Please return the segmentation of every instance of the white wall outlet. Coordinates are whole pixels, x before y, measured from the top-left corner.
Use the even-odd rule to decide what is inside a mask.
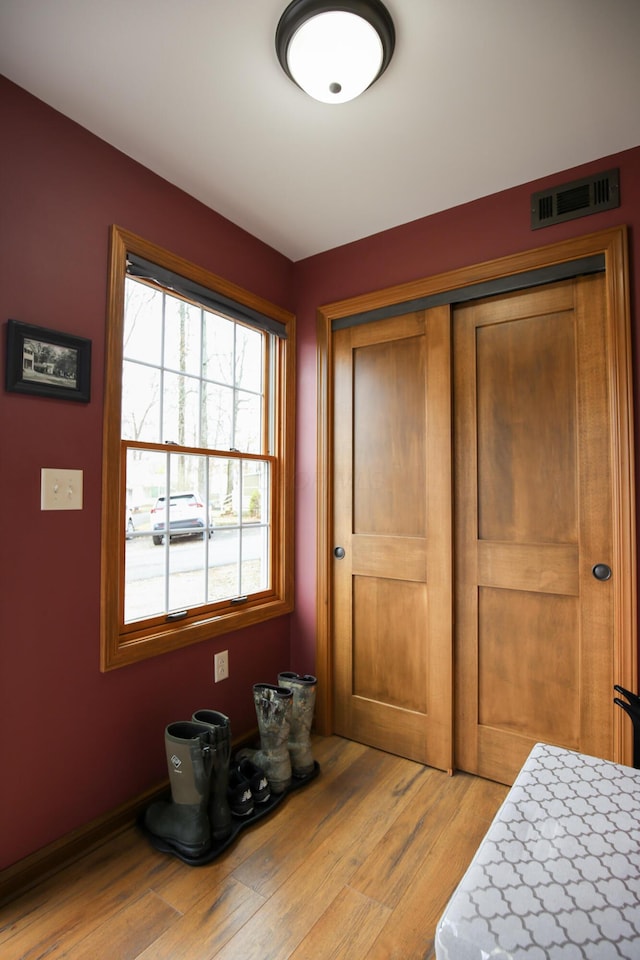
[[[83,470],[41,468],[41,510],[81,510],[83,506]]]
[[[214,655],[214,683],[229,678],[229,660],[228,651],[223,651]]]

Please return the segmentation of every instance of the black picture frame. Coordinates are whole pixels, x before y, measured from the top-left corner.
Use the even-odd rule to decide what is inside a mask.
[[[6,389],[12,392],[88,403],[90,399],[91,361],[91,340],[10,319],[7,324],[6,365]]]

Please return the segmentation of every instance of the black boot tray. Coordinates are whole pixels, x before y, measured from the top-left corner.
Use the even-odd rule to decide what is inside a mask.
[[[279,806],[284,799],[294,791],[305,786],[317,777],[320,771],[319,763],[314,760],[314,771],[307,776],[303,778],[293,776],[291,786],[281,794],[272,794],[268,800],[260,804],[256,804],[253,813],[247,817],[231,816],[232,826],[230,834],[221,840],[213,841],[210,849],[197,857],[190,857],[173,845],[169,839],[159,837],[149,831],[144,822],[144,811],[138,818],[137,825],[147,838],[152,846],[160,852],[172,854],[187,864],[194,866],[204,865],[212,861],[221,854],[233,843],[240,832],[244,829],[263,819]]]

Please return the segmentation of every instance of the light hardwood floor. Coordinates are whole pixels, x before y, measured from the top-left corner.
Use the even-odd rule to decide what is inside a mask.
[[[436,922],[507,792],[507,787],[462,773],[448,774],[336,737],[314,738],[314,754],[321,767],[319,778],[288,796],[269,816],[241,832],[231,847],[210,864],[195,868],[154,850],[136,828],[131,827],[0,910],[0,956],[5,960],[231,960],[432,960]]]

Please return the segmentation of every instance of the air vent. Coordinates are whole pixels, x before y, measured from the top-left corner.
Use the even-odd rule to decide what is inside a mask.
[[[531,194],[531,228],[536,229],[572,219],[585,216],[620,206],[619,169],[613,169],[608,171],[547,190]]]

